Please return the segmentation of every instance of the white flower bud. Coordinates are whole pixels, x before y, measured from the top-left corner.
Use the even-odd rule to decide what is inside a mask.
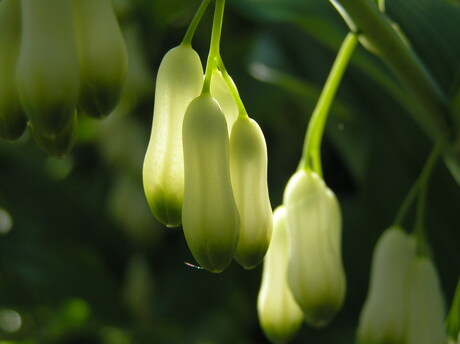
[[[212,272],[221,272],[233,259],[238,241],[240,224],[238,212],[233,193],[230,176],[229,155],[229,141],[226,121],[218,104],[210,94],[203,94],[191,102],[186,111],[183,124],[184,178],[184,198],[182,211],[183,229],[189,247],[194,257],[201,266]]]
[[[361,313],[357,335],[358,343],[367,344],[403,344],[406,330],[407,306],[407,275],[408,267],[415,256],[414,242],[403,230],[397,227],[391,227],[382,234],[377,243],[373,255],[369,291]]]
[[[293,338],[300,328],[303,320],[303,315],[302,311],[295,301],[289,288],[287,281],[288,253],[288,236],[285,217],[286,212],[283,205],[274,210],[273,219],[274,223],[273,232],[273,236],[269,248],[264,260],[261,288],[259,292],[257,305],[259,321],[266,336],[275,343],[286,343]]]
[[[203,70],[199,56],[190,45],[181,45],[170,50],[164,57],[160,65],[157,76],[151,136],[146,153],[143,168],[143,181],[146,197],[152,212],[159,221],[168,226],[175,227],[181,225],[181,216],[184,188],[184,167],[182,141],[182,125],[185,112],[191,101],[200,94],[203,83]]]
[[[409,265],[408,284],[409,291],[408,298],[408,312],[407,335],[405,344],[443,344],[447,343],[447,333],[444,324],[445,311],[442,293],[438,276],[432,261],[426,257],[418,257]]]
[[[107,115],[112,111],[118,102],[128,69],[128,61],[127,50],[110,0],[76,0],[74,4],[74,22],[79,59],[81,87],[78,106],[87,114],[97,118]]]
[[[284,205],[286,206],[290,253],[288,272],[288,282],[294,297],[303,310],[306,322],[314,326],[324,326],[333,318],[342,305],[344,299],[346,286],[345,275],[341,259],[341,215],[338,203],[334,195],[321,178],[313,172],[301,170],[293,175],[289,181],[284,194]]]
[[[21,14],[20,1],[16,0],[4,0],[0,2],[0,138],[10,140],[14,140],[21,136],[25,129],[27,123],[26,116],[21,106],[19,96],[16,85],[16,77],[15,73],[20,44],[21,28]]]
[[[232,186],[240,218],[240,234],[235,258],[237,262],[247,269],[252,268],[260,264],[268,248],[272,233],[272,210],[269,197],[267,181],[267,149],[263,133],[255,121],[246,117],[240,117],[235,122],[232,129],[230,140],[230,165]]]
[[[79,95],[79,68],[75,35],[73,24],[73,0],[21,0],[22,30],[21,43],[16,72],[16,80],[22,105],[35,130],[43,135],[59,135],[71,125]]]

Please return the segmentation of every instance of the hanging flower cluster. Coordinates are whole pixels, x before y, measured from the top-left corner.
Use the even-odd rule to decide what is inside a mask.
[[[438,276],[432,261],[426,256],[417,254],[417,246],[416,239],[408,235],[399,227],[391,227],[384,232],[378,241],[374,252],[369,292],[361,314],[357,335],[358,344],[384,344],[388,343],[401,344],[442,344],[447,342],[447,337],[444,325],[444,304]]]
[[[127,72],[127,53],[124,41],[110,0],[2,0],[0,7],[0,137],[9,140],[14,140],[21,136],[28,124],[32,135],[40,146],[50,155],[61,157],[71,150],[75,140],[77,125],[77,111],[99,119],[110,113],[117,103]]]
[[[341,217],[339,205],[333,193],[315,172],[301,169],[289,179],[284,194],[283,205],[275,211],[275,231],[264,266],[263,275],[258,301],[259,320],[266,336],[276,343],[287,343],[299,330],[302,319],[311,326],[322,327],[328,324],[334,317],[342,305],[345,297],[346,282],[341,257]]]
[[[185,237],[192,254],[200,266],[212,272],[222,272],[234,259],[245,268],[252,268],[261,263],[268,248],[272,230],[272,214],[267,185],[267,151],[264,136],[258,124],[248,116],[239,96],[236,87],[227,72],[219,53],[219,44],[224,5],[224,1],[217,1],[210,52],[204,74],[200,59],[190,43],[191,38],[188,33],[181,44],[167,53],[162,61],[158,72],[151,137],[144,160],[143,175],[145,193],[152,212],[159,221],[170,227],[182,225]],[[209,1],[204,1],[191,25],[193,31]]]
[[[341,256],[341,241],[342,223],[340,207],[335,195],[327,186],[322,177],[320,146],[329,109],[348,62],[357,43],[356,35],[350,34],[345,40],[335,62],[319,100],[308,125],[302,157],[297,171],[292,175],[285,189],[282,206],[276,215],[283,218],[274,224],[279,227],[286,226],[286,236],[274,235],[270,248],[276,251],[278,262],[269,257],[265,260],[262,283],[259,293],[258,303],[259,319],[266,336],[276,343],[287,343],[300,328],[299,319],[304,319],[307,324],[316,327],[322,327],[330,323],[342,306],[344,301],[346,288],[346,279]],[[287,314],[284,319],[270,313]],[[287,301],[281,304],[279,298]]]
[[[235,85],[225,67],[219,48],[225,0],[216,0],[210,48],[205,70],[198,54],[191,44],[195,30],[211,0],[203,0],[181,44],[166,53],[158,69],[151,135],[143,164],[143,181],[146,198],[155,217],[168,227],[182,226],[185,238],[193,256],[201,267],[212,272],[221,272],[234,260],[248,270],[264,261],[261,286],[256,303],[260,324],[267,337],[274,343],[286,343],[295,337],[303,322],[318,328],[329,324],[343,305],[346,291],[346,279],[341,253],[342,219],[339,201],[323,179],[320,147],[329,110],[342,77],[358,41],[378,55],[384,51],[356,32],[349,33],[344,41],[309,122],[300,164],[284,190],[283,204],[272,212],[267,183],[267,146],[261,129],[255,120],[249,117]],[[110,0],[0,0],[0,137],[10,141],[18,139],[28,127],[33,138],[50,156],[61,157],[70,151],[74,143],[77,129],[77,112],[101,119],[109,114],[117,104],[127,74],[127,51]],[[429,176],[443,147],[439,143],[434,148],[402,210],[417,196],[417,221],[413,235],[407,234],[398,222],[386,230],[378,240],[373,256],[369,291],[362,310],[356,335],[358,344],[460,344],[460,282],[446,324],[442,291],[436,269],[431,258],[422,220]],[[332,1],[342,14],[347,14],[339,3]],[[378,1],[379,10],[384,10],[384,1]]]
[[[210,50],[204,74],[198,54],[191,47],[191,37],[209,1],[203,1],[182,43],[168,52],[161,62],[157,78],[151,137],[145,157],[143,170],[144,188],[149,205],[156,218],[170,228],[182,225],[185,237],[192,254],[200,266],[212,272],[222,272],[234,258],[244,268],[253,268],[263,260],[270,243],[270,249],[265,260],[262,285],[258,300],[258,313],[262,327],[269,338],[275,342],[286,342],[295,335],[304,320],[312,326],[321,327],[329,323],[343,304],[346,286],[341,256],[341,214],[337,198],[322,180],[319,148],[328,106],[322,106],[321,111],[312,117],[306,140],[306,148],[299,168],[287,185],[282,206],[275,213],[275,233],[272,241],[272,214],[267,185],[267,151],[264,136],[258,124],[248,116],[236,88],[225,67],[219,52],[219,45],[224,5],[224,0],[217,0],[216,4]],[[356,37],[350,36],[340,58],[342,66],[337,74],[343,74],[345,64],[342,60],[348,60],[357,41]],[[334,93],[338,84],[335,72],[336,83],[326,89],[330,94]]]

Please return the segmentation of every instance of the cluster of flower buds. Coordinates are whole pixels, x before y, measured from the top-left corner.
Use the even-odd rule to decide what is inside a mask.
[[[28,123],[33,137],[42,148],[51,155],[59,157],[65,155],[72,147],[75,139],[77,126],[77,111],[99,119],[110,113],[118,101],[127,71],[127,50],[110,0],[2,0],[0,4],[0,137],[9,140],[17,139],[24,131]]]
[[[258,305],[260,323],[268,338],[277,343],[285,343],[298,331],[300,319],[304,319],[310,326],[321,327],[329,323],[343,304],[346,286],[345,275],[341,258],[341,215],[339,205],[335,196],[320,177],[314,172],[301,169],[292,176],[285,190],[282,208],[275,212],[275,229],[267,258],[264,263],[264,270]],[[286,314],[285,319],[274,314]],[[272,257],[276,255],[276,260]]]
[[[443,298],[437,273],[432,261],[428,257],[417,254],[416,239],[406,234],[400,227],[390,227],[382,235],[378,241],[374,252],[369,292],[361,314],[357,335],[357,343],[362,344],[447,344],[447,336],[444,321],[445,316]]]
[[[144,160],[143,175],[145,193],[152,212],[159,221],[170,227],[182,225],[189,248],[199,265],[212,272],[221,272],[229,265],[233,258],[245,268],[253,268],[263,260],[270,241],[272,229],[272,214],[267,185],[267,151],[264,136],[257,123],[244,113],[240,113],[228,85],[221,72],[215,66],[210,81],[210,92],[202,91],[204,79],[203,69],[198,55],[189,44],[183,43],[167,52],[160,65],[157,78],[151,137]]]

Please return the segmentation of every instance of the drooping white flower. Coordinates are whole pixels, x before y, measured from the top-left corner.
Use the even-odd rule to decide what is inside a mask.
[[[203,268],[213,272],[221,272],[228,266],[234,257],[238,241],[240,226],[239,216],[231,184],[229,160],[229,141],[226,121],[219,105],[211,95],[207,93],[201,95],[193,100],[187,108],[184,118],[183,127],[184,175],[184,198],[182,210],[182,218],[184,234],[188,245],[194,257]]]
[[[377,242],[373,255],[369,291],[361,313],[357,334],[358,342],[364,344],[403,344],[407,325],[407,300],[408,296],[407,277],[408,268],[415,255],[414,241],[399,227],[391,227],[382,234]]]
[[[342,305],[344,299],[346,286],[345,275],[341,258],[341,215],[339,205],[335,196],[316,173],[308,171],[300,170],[291,177],[285,190],[283,203],[286,207],[286,218],[289,237],[290,254],[288,272],[288,282],[294,297],[303,310],[306,322],[314,326],[322,326],[328,323],[335,315]]]
[[[447,334],[444,323],[445,312],[443,298],[439,280],[436,270],[432,261],[427,257],[421,256],[412,261],[409,267],[408,280],[408,286],[409,290],[408,299],[407,332],[405,344],[443,344],[447,343]]]
[[[203,70],[199,56],[190,45],[180,45],[170,50],[164,57],[159,68],[156,82],[155,99],[153,114],[153,121],[150,139],[143,164],[143,183],[146,197],[152,212],[159,221],[170,227],[178,227],[181,223],[181,217],[184,187],[184,164],[182,140],[182,124],[186,109],[192,100],[200,94],[203,83]]]
[[[257,305],[259,321],[266,336],[275,343],[287,343],[298,332],[303,320],[303,312],[297,304],[293,297],[287,282],[288,252],[288,236],[285,218],[286,211],[284,205],[275,209],[273,216],[274,225],[272,239],[264,261],[261,287],[259,292]]]
[[[264,136],[258,124],[253,120],[247,117],[240,117],[234,122],[230,138],[230,166],[232,186],[240,218],[240,231],[235,260],[245,268],[253,268],[261,263],[268,249],[272,233],[273,220],[267,181],[267,150]]]

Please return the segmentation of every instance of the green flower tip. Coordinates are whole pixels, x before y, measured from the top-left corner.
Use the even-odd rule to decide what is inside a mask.
[[[193,256],[200,266],[210,272],[215,273],[219,273],[223,271],[231,262],[235,251],[236,245],[232,246],[227,242],[221,238],[213,237],[215,238],[205,238],[200,247],[190,247]]]
[[[166,193],[161,187],[158,187],[150,193],[146,193],[148,203],[153,214],[157,220],[163,224],[168,227],[177,227],[181,225],[182,203],[180,199],[175,195]]]
[[[245,269],[252,269],[260,265],[264,258],[268,248],[269,244],[269,239],[267,242],[262,245],[257,243],[254,244],[253,247],[243,247],[239,245],[236,252],[235,256],[235,260]]]
[[[56,158],[62,158],[66,156],[66,154],[70,152],[74,145],[76,139],[77,131],[77,114],[75,110],[74,113],[68,126],[61,131],[55,134],[48,134],[41,131],[32,124],[32,122],[29,122],[29,126],[32,136],[39,146],[48,154]]]

